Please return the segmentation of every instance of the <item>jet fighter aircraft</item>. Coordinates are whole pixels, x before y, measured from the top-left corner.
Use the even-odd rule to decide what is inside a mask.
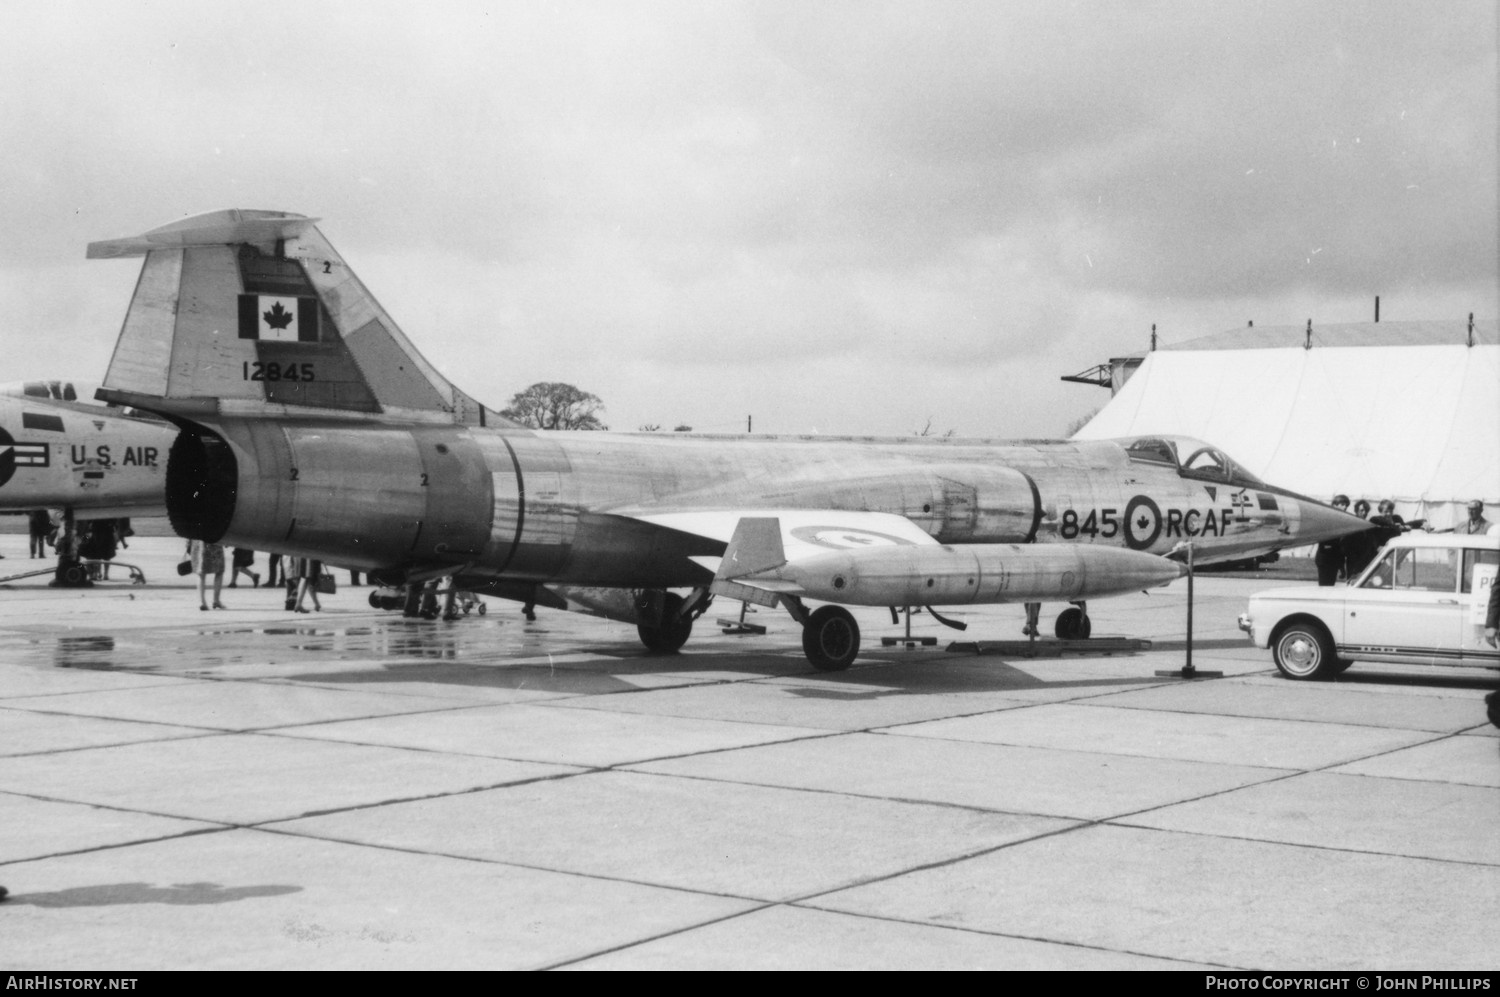
[[[34,381],[0,386],[0,511],[26,511],[41,508],[62,509],[83,519],[165,515],[164,485],[167,454],[177,430],[160,418],[103,405],[92,399],[92,389],[65,381]]]
[[[60,509],[63,513],[63,539],[59,543],[58,581],[64,584],[80,584],[85,577],[70,544],[75,520],[113,519],[124,516],[165,516],[164,490],[167,455],[178,430],[157,416],[129,412],[93,401],[93,388],[61,380],[24,382],[0,386],[0,512],[25,512],[38,509]]]
[[[275,211],[229,210],[193,217],[133,237],[90,244],[89,258],[145,257],[142,271],[99,398],[161,414],[179,427],[166,464],[166,506],[175,530],[187,537],[319,558],[409,586],[448,576],[461,588],[633,622],[649,649],[677,650],[714,595],[784,607],[804,627],[804,650],[818,669],[845,669],[859,652],[859,629],[844,605],[943,606],[992,602],[1073,602],[1059,620],[1059,634],[1087,635],[1086,600],[1170,582],[1183,572],[1167,555],[1191,547],[1198,564],[1317,542],[1366,527],[1360,520],[1257,479],[1211,445],[1183,438],[1074,442],[900,440],[540,432],[516,426],[456,388],[423,358],[307,216]]]

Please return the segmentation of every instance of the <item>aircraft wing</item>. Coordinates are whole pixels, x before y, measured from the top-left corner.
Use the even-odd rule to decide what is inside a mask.
[[[743,518],[779,520],[786,557],[790,561],[828,551],[892,545],[936,545],[935,539],[906,517],[890,513],[855,511],[792,509],[727,509],[682,511],[625,513],[630,518],[727,543],[732,539]]]
[[[936,546],[937,541],[908,518],[890,513],[859,511],[792,509],[788,510],[739,509],[636,513],[631,518],[671,529],[728,543],[724,557],[697,556],[690,559],[717,574],[713,589],[718,594],[763,605],[775,605],[778,594],[799,595],[804,591],[796,582],[767,578],[749,579],[745,576],[832,552],[901,546]]]

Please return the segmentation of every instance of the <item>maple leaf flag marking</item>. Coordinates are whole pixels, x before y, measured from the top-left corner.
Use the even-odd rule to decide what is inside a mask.
[[[314,342],[318,341],[318,303],[316,298],[285,295],[243,294],[239,296],[239,338],[266,341],[297,342]]]
[[[261,307],[259,328],[257,338],[261,340],[298,341],[297,310],[297,299],[290,297],[284,298],[261,295],[260,300]]]

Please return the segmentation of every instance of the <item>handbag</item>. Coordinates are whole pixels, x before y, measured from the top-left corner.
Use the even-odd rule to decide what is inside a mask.
[[[318,576],[316,580],[316,591],[320,594],[336,594],[336,582],[332,574],[325,572]]]
[[[176,571],[179,576],[185,576],[191,574],[193,570],[191,559],[185,559],[176,564]]]

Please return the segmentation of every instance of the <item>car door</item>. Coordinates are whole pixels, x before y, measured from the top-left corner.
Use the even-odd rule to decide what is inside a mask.
[[[1458,660],[1462,625],[1466,622],[1467,602],[1461,603],[1457,589],[1458,567],[1457,552],[1451,549],[1398,547],[1387,550],[1361,583],[1357,597],[1349,600],[1345,612],[1345,644],[1356,659],[1361,649],[1383,656],[1390,655],[1427,664]]]

